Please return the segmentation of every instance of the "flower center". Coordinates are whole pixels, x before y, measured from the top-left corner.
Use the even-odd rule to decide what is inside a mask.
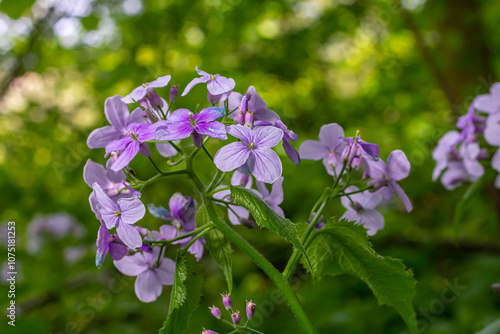
[[[210,79],[211,81],[215,81],[216,80],[216,76],[211,74],[210,77]]]
[[[254,142],[250,142],[247,147],[248,147],[249,150],[253,150],[255,145],[254,146]]]
[[[145,88],[148,88],[148,83],[144,83],[141,85]]]
[[[196,127],[196,122],[193,116],[193,113],[190,112],[189,114],[190,120],[191,125],[194,127]]]
[[[114,217],[120,217],[121,215],[121,211],[120,210],[116,210],[114,213]]]
[[[138,141],[138,138],[136,134],[132,132],[130,134],[132,139],[135,141]]]

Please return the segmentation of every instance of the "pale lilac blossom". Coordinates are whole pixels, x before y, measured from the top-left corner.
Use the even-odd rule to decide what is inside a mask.
[[[232,113],[230,116],[236,120],[238,124],[243,125],[244,123],[244,117],[246,112],[251,113],[254,121],[264,121],[273,124],[281,118],[273,111],[267,108],[267,105],[257,92],[253,86],[250,86],[245,95],[235,92],[231,93],[228,99],[228,107],[230,111],[237,109],[237,111]]]
[[[384,227],[384,217],[374,208],[381,202],[382,198],[380,194],[364,191],[364,192],[353,194],[348,196],[343,196],[341,199],[342,204],[347,210],[341,218],[364,226],[368,230],[367,234],[371,236]],[[346,189],[346,193],[358,191],[358,187],[351,186]]]
[[[494,83],[490,88],[489,94],[480,95],[475,98],[473,102],[474,108],[480,111],[490,114],[500,112],[500,83]]]
[[[207,87],[208,91],[211,95],[220,95],[224,94],[229,93],[234,89],[235,83],[233,79],[224,77],[219,74],[213,75],[214,74],[209,74],[201,70],[196,67],[196,70],[201,77],[193,79],[186,87],[184,91],[181,96],[185,96],[195,85],[202,83],[207,83]]]
[[[264,182],[259,181],[255,182],[259,191],[259,194],[262,198],[269,206],[273,210],[280,216],[284,218],[284,212],[279,206],[283,201],[284,197],[283,188],[282,186],[284,179],[283,177],[279,177],[278,179],[272,186],[271,192],[270,193]]]
[[[121,101],[128,104],[132,103],[137,102],[145,97],[148,93],[148,92],[154,88],[159,88],[167,86],[171,78],[170,74],[158,78],[151,82],[145,83],[140,86],[136,88],[129,94],[121,99]]]
[[[98,231],[98,235],[96,245],[97,245],[96,260],[96,266],[101,267],[109,251],[111,260],[120,260],[126,255],[128,250],[124,243],[120,239],[116,234],[110,234],[104,222],[101,222],[101,225]]]

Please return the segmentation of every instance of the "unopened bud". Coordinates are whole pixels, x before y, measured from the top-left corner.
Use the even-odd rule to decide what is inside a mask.
[[[235,120],[237,124],[244,125],[245,121],[245,114],[244,112],[240,110],[237,115],[235,119]]]
[[[222,318],[222,314],[219,308],[214,305],[214,306],[208,308],[211,310],[212,315],[216,318],[220,320]]]
[[[240,105],[240,109],[243,113],[244,112],[248,111],[248,103],[251,98],[251,94],[247,93],[243,95]]]
[[[174,102],[177,98],[178,94],[178,85],[172,85],[170,91],[169,98],[170,102]]]
[[[228,310],[233,309],[233,305],[232,301],[230,297],[230,294],[226,292],[225,294],[221,294],[223,302],[223,304],[227,311]]]
[[[160,109],[163,105],[163,102],[159,96],[154,89],[150,88],[149,88],[147,94],[146,92],[146,97],[147,97],[152,108],[156,110]]]
[[[252,129],[253,129],[254,123],[254,113],[249,111],[246,111],[244,119],[244,125]]]
[[[238,325],[240,323],[241,319],[241,315],[239,311],[237,309],[235,312],[231,314],[231,317],[234,325]]]
[[[218,334],[218,333],[211,330],[208,330],[204,328],[202,332],[202,334]]]
[[[248,320],[251,320],[254,314],[255,314],[255,309],[256,305],[251,299],[250,301],[246,301],[246,313]]]

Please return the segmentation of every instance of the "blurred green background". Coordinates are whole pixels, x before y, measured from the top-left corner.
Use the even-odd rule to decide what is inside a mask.
[[[453,128],[458,116],[463,114],[475,95],[487,93],[489,86],[500,78],[500,2],[483,0],[427,1],[310,0],[254,1],[230,0],[181,1],[165,0],[56,1],[4,0],[0,1],[0,222],[15,221],[17,225],[17,261],[19,269],[16,299],[18,307],[16,327],[7,326],[5,317],[0,324],[0,333],[154,333],[161,325],[168,309],[170,286],[155,303],[142,304],[133,292],[134,278],[121,276],[108,258],[101,270],[94,267],[95,241],[98,223],[88,205],[89,187],[83,182],[82,171],[87,158],[104,164],[104,150],[88,150],[85,138],[95,128],[105,125],[103,106],[106,98],[115,94],[126,95],[139,84],[170,73],[181,89],[196,75],[195,67],[234,78],[239,93],[254,85],[263,98],[299,136],[299,140],[316,139],[321,125],[333,122],[341,124],[349,136],[359,129],[364,140],[379,143],[383,159],[395,148],[405,151],[412,164],[411,176],[401,184],[414,203],[414,211],[407,215],[398,199],[383,211],[387,226],[370,240],[380,254],[402,259],[419,282],[414,303],[421,333],[473,333],[500,317],[500,295],[490,288],[500,277],[499,224],[500,194],[489,182],[467,203],[456,246],[453,240],[453,213],[467,186],[449,192],[430,179],[434,164],[430,154],[442,134]],[[379,307],[369,288],[356,278],[343,276],[312,282],[311,278],[295,280],[296,291],[320,333],[405,333],[404,323],[393,308]],[[243,310],[245,298],[255,300],[262,321],[255,320],[257,329],[265,333],[299,333],[299,328],[287,306],[276,295],[272,282],[242,253],[234,251],[234,306]],[[285,213],[293,222],[305,221],[312,205],[331,181],[320,162],[304,161],[296,167],[279,150],[284,165]],[[201,261],[205,277],[201,304],[194,314],[187,333],[201,333],[202,326],[224,334],[230,329],[212,317],[207,306],[221,305],[219,293],[226,289],[224,279],[215,262],[208,255]],[[266,230],[237,229],[282,271],[291,252],[290,246]],[[76,219],[74,236],[60,238],[27,228],[36,215],[47,215],[65,211]],[[186,179],[164,179],[144,191],[143,201],[166,205],[173,192],[196,196]],[[206,90],[199,86],[177,104],[191,108],[206,101]],[[131,164],[141,176],[153,174],[146,158],[140,157]],[[154,230],[162,223],[147,214],[142,224]],[[206,157],[199,155],[198,168],[213,172]],[[327,213],[339,217],[344,209],[334,204]],[[7,285],[2,283],[1,307],[5,310]],[[42,243],[33,251],[28,251],[35,238]],[[208,148],[214,153],[220,144],[215,143]],[[166,87],[158,92],[169,96]],[[461,286],[452,291],[449,284]]]

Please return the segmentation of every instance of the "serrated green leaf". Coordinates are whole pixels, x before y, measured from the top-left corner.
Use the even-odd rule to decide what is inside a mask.
[[[252,214],[259,226],[267,228],[283,237],[288,242],[292,243],[294,247],[300,250],[306,258],[306,261],[309,262],[309,258],[303,246],[298,237],[297,228],[291,221],[280,216],[273,210],[259,197],[249,189],[241,187],[230,186],[231,194],[232,197],[235,202],[249,210]]]
[[[219,265],[225,277],[229,292],[232,292],[233,285],[232,266],[232,256],[231,258],[232,250],[231,245],[228,239],[219,231],[214,228],[205,235],[205,245],[211,255]],[[198,226],[204,225],[210,222],[210,220],[204,205],[199,207],[196,217],[196,221]]]
[[[384,304],[395,308],[403,319],[412,333],[417,333],[417,327],[414,309],[412,305],[412,300],[415,294],[415,286],[416,282],[411,271],[406,269],[403,263],[399,260],[377,254],[368,240],[365,227],[345,221],[329,223],[318,232],[308,251],[313,269],[318,276],[329,275],[349,274],[359,278],[368,285],[376,297],[380,305]]]
[[[179,250],[176,259],[176,271],[170,301],[169,313],[162,327],[159,331],[160,334],[180,334],[185,332],[190,317],[198,305],[201,297],[201,290],[203,279],[199,264],[194,256],[190,253],[184,250]]]

